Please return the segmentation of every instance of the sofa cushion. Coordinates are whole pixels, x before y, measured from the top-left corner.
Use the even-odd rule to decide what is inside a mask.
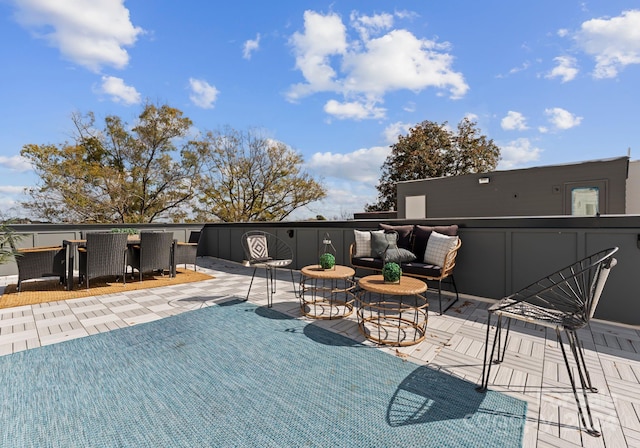
[[[365,230],[367,231],[355,230],[354,228],[355,248],[355,252],[354,257],[371,257],[371,231]],[[381,234],[385,232],[382,230],[377,231],[372,231]]]
[[[387,224],[380,223],[379,227],[386,232],[397,232],[398,236],[398,240],[397,243],[398,247],[406,249],[411,250],[412,246],[412,238],[414,227],[414,225],[401,225],[395,226]]]
[[[435,277],[439,277],[441,272],[440,267],[416,261],[404,263],[401,266],[403,273],[409,275],[424,276]]]
[[[381,259],[377,259],[372,257],[354,257],[352,260],[352,265],[355,267],[369,268],[372,269],[381,270],[383,266],[383,263]]]
[[[424,262],[430,264],[443,267],[446,256],[456,245],[458,241],[458,236],[452,236],[444,235],[435,231],[432,231],[427,244],[424,256]]]
[[[423,260],[428,240],[432,232],[435,231],[443,235],[456,236],[458,231],[458,225],[442,226],[427,226],[415,225],[413,232],[413,246],[412,251],[416,256],[418,260]]]

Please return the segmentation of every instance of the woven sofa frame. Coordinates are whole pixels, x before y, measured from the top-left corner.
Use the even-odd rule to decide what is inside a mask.
[[[453,273],[455,267],[457,255],[462,243],[460,238],[458,238],[457,244],[447,253],[442,267],[428,264],[417,261],[406,263],[401,263],[401,267],[404,275],[429,281],[438,281],[439,314],[442,314],[452,307],[459,299],[459,296]],[[356,243],[351,243],[349,250],[350,265],[355,269],[367,270],[380,273],[384,264],[383,260],[378,258],[364,257],[359,258],[355,257]],[[443,311],[442,304],[442,281],[447,280],[453,287],[456,297]]]

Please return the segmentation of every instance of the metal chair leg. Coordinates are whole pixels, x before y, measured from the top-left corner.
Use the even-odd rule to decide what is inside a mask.
[[[498,354],[500,350],[498,343],[501,337],[502,316],[497,318],[496,328],[490,356],[488,358],[487,356],[489,348],[489,337],[491,330],[491,313],[489,313],[487,323],[487,332],[485,344],[485,352],[483,364],[483,371],[481,385],[475,389],[481,392],[487,391],[491,367],[494,362],[493,360],[497,343],[498,345]]]
[[[257,268],[254,268],[254,269],[251,280],[248,291],[247,295],[244,301],[248,301],[250,292],[251,290],[255,275]]]
[[[293,269],[290,269],[291,276],[292,280],[292,284],[294,292],[295,297],[297,298],[301,298],[302,296],[302,290],[300,286],[297,292],[296,290],[295,281],[293,274]]]
[[[586,391],[586,382],[583,375],[579,357],[576,348],[575,342],[572,337],[568,332],[567,338],[574,357],[575,362],[578,366],[578,373],[580,378],[587,414],[589,421],[589,425],[587,425],[582,407],[580,401],[571,367],[569,363],[561,334],[561,329],[556,328],[557,339],[561,349],[571,384],[574,396],[578,409],[580,419],[587,433],[595,437],[601,436],[601,433],[595,429]]]
[[[276,291],[276,285],[274,281],[274,270],[270,268],[266,268],[267,286],[267,307],[270,308],[272,307],[273,295]]]
[[[588,371],[584,357],[584,348],[579,339],[575,330],[570,332],[575,341],[577,352],[579,355],[586,381],[587,388],[593,393],[597,393],[598,389],[592,385],[591,379]]]
[[[451,302],[443,311],[442,306],[441,287],[442,289],[442,280],[437,281],[439,282],[438,287],[439,311],[440,315],[449,310],[459,299],[459,295],[455,281],[451,275],[452,284],[456,295],[456,299]]]

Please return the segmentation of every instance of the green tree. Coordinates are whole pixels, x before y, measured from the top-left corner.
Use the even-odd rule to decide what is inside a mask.
[[[200,152],[203,154],[203,188],[197,208],[200,219],[208,220],[213,217],[225,222],[282,221],[296,209],[309,203],[323,198],[326,194],[324,187],[307,173],[302,170],[303,157],[283,143],[268,139],[255,130],[244,132],[227,127],[221,131],[208,132]]]
[[[52,222],[149,223],[158,220],[180,220],[187,216],[183,206],[194,197],[198,183],[199,165],[198,144],[184,139],[192,123],[180,110],[165,105],[159,106],[146,104],[135,125],[131,128],[117,116],[106,116],[103,130],[96,129],[94,113],[72,115],[72,119],[75,129],[74,142],[55,145],[28,144],[23,147],[21,155],[30,161],[40,179],[39,185],[28,190],[31,200],[21,204],[35,216]]]
[[[406,136],[400,135],[397,142],[391,146],[391,152],[382,166],[382,174],[377,186],[378,194],[378,203],[365,205],[366,211],[381,211],[397,209],[397,182],[484,172],[495,170],[500,158],[500,149],[492,140],[481,134],[477,127],[477,123],[465,118],[457,125],[457,132],[449,130],[446,122],[440,124],[429,121],[424,121],[412,128]]]

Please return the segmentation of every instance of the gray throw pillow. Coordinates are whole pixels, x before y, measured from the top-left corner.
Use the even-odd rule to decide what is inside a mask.
[[[385,251],[389,251],[397,249],[397,240],[398,236],[396,232],[384,233],[380,233],[372,231],[371,234],[371,256],[375,258],[384,258]]]
[[[397,248],[392,250],[388,250],[384,258],[385,263],[393,262],[397,263],[410,262],[416,260],[417,257],[410,251],[406,249],[401,248]]]

